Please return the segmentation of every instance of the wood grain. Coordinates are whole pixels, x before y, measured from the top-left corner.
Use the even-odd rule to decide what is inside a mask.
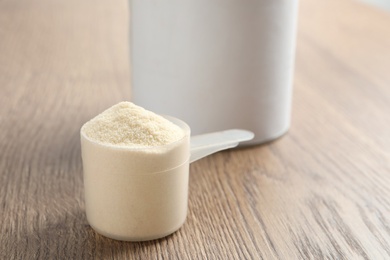
[[[353,1],[343,0],[312,1],[302,0],[300,6],[292,126],[288,134],[277,141],[260,146],[218,153],[191,165],[189,211],[186,223],[179,231],[164,239],[140,243],[119,242],[99,236],[89,226],[85,217],[79,137],[79,129],[84,122],[106,108],[122,100],[130,100],[130,79],[128,61],[128,7],[126,1],[62,1],[58,0],[12,1],[0,0],[0,259],[390,259],[390,247],[390,14]]]

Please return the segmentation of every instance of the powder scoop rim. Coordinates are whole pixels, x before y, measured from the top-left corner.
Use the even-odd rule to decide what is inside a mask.
[[[159,115],[161,116],[177,126],[181,129],[182,129],[184,134],[183,137],[173,142],[164,145],[152,146],[137,146],[133,147],[129,145],[118,145],[101,142],[100,142],[89,137],[85,134],[84,129],[86,126],[88,122],[87,122],[81,127],[80,132],[80,136],[88,141],[97,145],[113,149],[125,151],[145,151],[145,152],[149,151],[165,149],[169,148],[170,146],[174,147],[179,143],[190,136],[190,128],[187,123],[175,117],[167,115]]]

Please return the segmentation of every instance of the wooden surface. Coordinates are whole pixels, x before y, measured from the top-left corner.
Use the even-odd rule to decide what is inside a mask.
[[[288,134],[275,142],[251,148],[218,153],[193,164],[191,170],[189,193],[189,213],[186,223],[178,232],[164,239],[141,243],[118,242],[98,235],[89,226],[85,217],[79,137],[79,128],[88,119],[117,102],[130,99],[127,35],[128,17],[127,2],[59,0],[15,1],[0,0],[0,259],[324,259],[390,259],[390,14],[358,3],[346,0],[301,1],[294,88],[292,126]]]

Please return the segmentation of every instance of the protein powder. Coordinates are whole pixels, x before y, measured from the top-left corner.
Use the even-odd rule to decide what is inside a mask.
[[[86,123],[83,130],[87,137],[99,143],[120,146],[139,147],[137,148],[165,145],[176,141],[184,137],[184,131],[168,120],[154,113],[136,105],[130,102],[122,102],[113,106]]]

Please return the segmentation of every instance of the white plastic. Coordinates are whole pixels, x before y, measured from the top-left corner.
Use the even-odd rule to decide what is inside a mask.
[[[171,115],[182,119],[189,124],[194,135],[228,129],[246,129],[255,133],[255,139],[245,144],[257,144],[277,138],[288,130],[290,123],[291,100],[298,0],[166,0],[162,1],[146,0],[130,0],[131,14],[130,18],[131,34],[132,100],[137,104],[157,113]]]
[[[219,151],[235,147],[241,142],[248,141],[254,138],[254,134],[250,131],[235,129],[223,131],[205,134],[191,137],[190,146],[190,152],[191,154],[190,159],[190,163],[191,163],[204,157]]]
[[[83,164],[85,196],[85,204],[87,219],[92,228],[102,235],[118,240],[133,241],[141,241],[157,239],[168,235],[179,229],[185,221],[187,213],[189,165],[192,162],[217,151],[234,147],[241,141],[252,139],[254,134],[243,130],[232,130],[190,137],[190,129],[187,124],[180,120],[166,116],[166,118],[183,129],[185,134],[183,138],[173,143],[167,145],[147,148],[139,148],[123,147],[98,143],[87,137],[82,128],[80,132]]]

